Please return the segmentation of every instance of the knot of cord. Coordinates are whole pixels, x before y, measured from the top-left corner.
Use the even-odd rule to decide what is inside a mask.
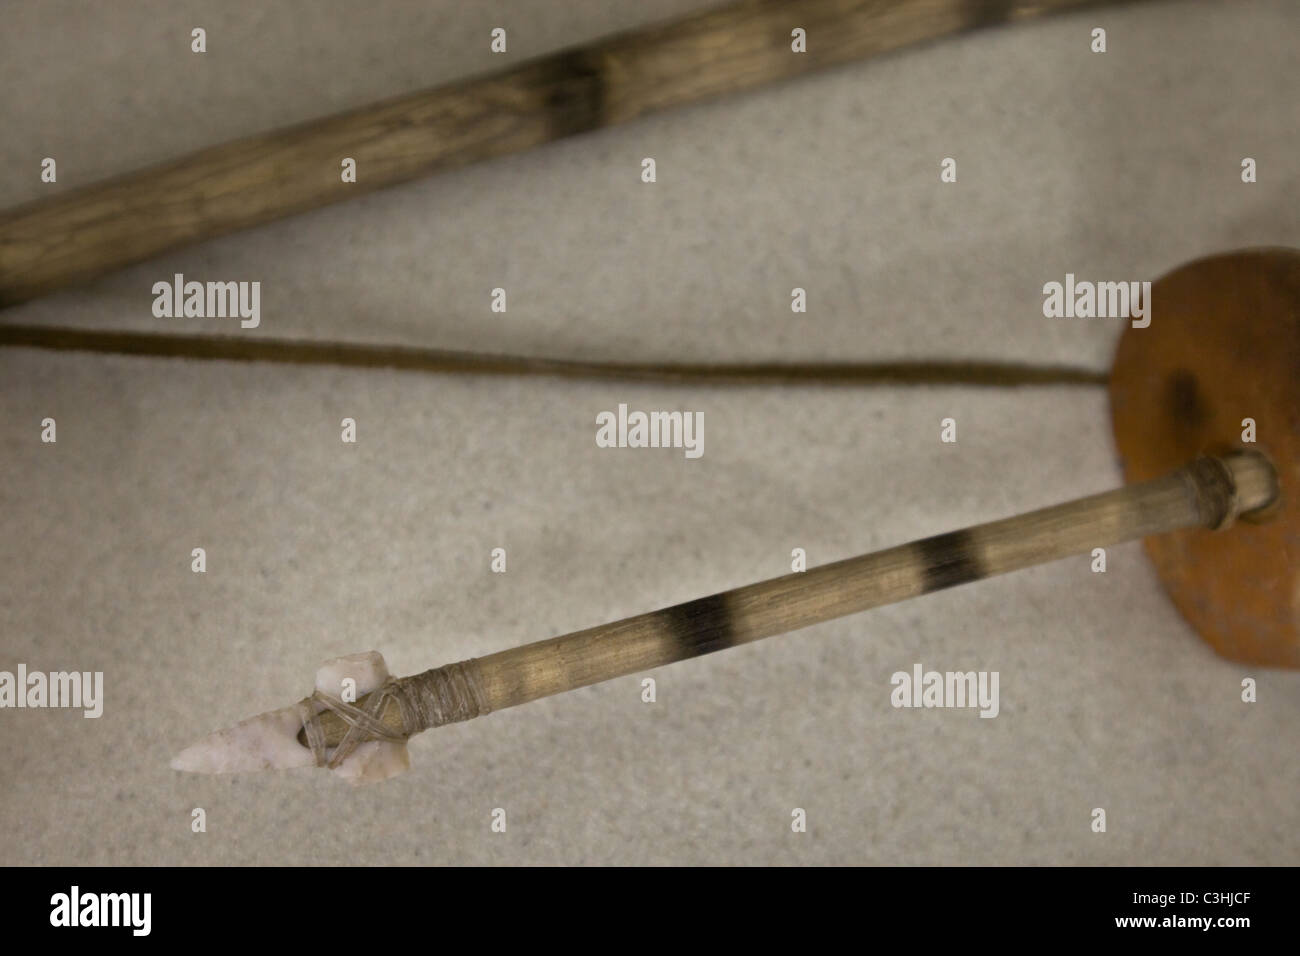
[[[374,740],[401,742],[424,730],[449,723],[467,720],[490,711],[478,679],[477,660],[471,659],[404,678],[390,678],[355,705],[318,690],[297,704],[308,746],[312,751],[317,766],[336,768],[363,742]],[[349,729],[331,754],[321,722],[321,715],[326,712],[334,713]],[[396,729],[383,719],[390,701],[396,706],[400,727]]]
[[[1202,456],[1190,463],[1186,470],[1202,524],[1213,530],[1220,530],[1230,526],[1237,515],[1239,504],[1236,483],[1232,472],[1226,463],[1218,457]]]

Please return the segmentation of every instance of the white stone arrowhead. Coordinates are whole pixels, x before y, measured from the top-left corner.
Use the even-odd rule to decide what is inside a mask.
[[[171,762],[172,769],[190,772],[215,773],[240,772],[313,766],[315,762],[311,750],[298,742],[297,736],[302,727],[302,720],[296,705],[261,714],[229,728],[217,731],[181,751]],[[356,699],[384,684],[390,676],[382,654],[372,651],[330,660],[322,664],[316,675],[316,690],[335,698],[344,697],[344,680],[354,680]],[[409,769],[409,756],[404,742],[372,741],[359,744],[333,772],[354,785],[381,781]],[[322,702],[313,701],[317,714],[326,708]]]
[[[181,751],[171,762],[172,769],[190,772],[211,773],[241,772],[309,766],[315,763],[310,750],[299,743],[297,737],[303,723],[295,705],[257,715],[229,728],[218,730]]]

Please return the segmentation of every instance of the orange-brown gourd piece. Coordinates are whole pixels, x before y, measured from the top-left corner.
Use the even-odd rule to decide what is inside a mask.
[[[1270,456],[1277,470],[1281,497],[1258,522],[1242,522],[1227,535],[1194,529],[1146,538],[1145,547],[1176,607],[1220,655],[1233,660],[1271,666],[1300,667],[1300,250],[1264,248],[1217,255],[1185,265],[1158,280],[1152,287],[1148,328],[1127,327],[1117,350],[1110,383],[1112,424],[1127,481],[1151,479],[1202,453],[1218,453],[1233,447],[1255,448]],[[1254,420],[1256,444],[1243,444],[1244,419]]]

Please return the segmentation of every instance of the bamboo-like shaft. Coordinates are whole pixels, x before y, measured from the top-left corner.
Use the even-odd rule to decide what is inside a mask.
[[[786,632],[894,602],[1130,540],[1191,527],[1223,528],[1239,515],[1268,506],[1277,495],[1277,476],[1267,459],[1252,451],[1216,458],[1201,458],[1160,478],[1027,513],[852,558],[448,666],[403,679],[443,698],[436,709],[454,721]],[[320,717],[327,745],[338,745],[348,726],[332,712]],[[395,731],[404,726],[400,702],[390,697],[379,718]]]
[[[200,151],[160,165],[0,213],[0,306],[16,303],[184,245],[354,197],[371,190],[510,153],[670,107],[740,90],[970,29],[1066,9],[1138,0],[751,0],[661,26],[635,31],[540,58],[508,70],[392,99],[357,110]],[[791,52],[791,31],[798,26],[807,32],[807,53]],[[356,160],[357,182],[342,182],[341,163],[346,156]]]

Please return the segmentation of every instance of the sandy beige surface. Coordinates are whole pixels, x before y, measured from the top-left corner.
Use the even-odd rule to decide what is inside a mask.
[[[203,733],[305,695],[321,659],[375,647],[398,674],[485,653],[786,572],[794,546],[816,564],[1118,484],[1103,388],[715,388],[452,377],[383,371],[162,360],[2,349],[0,365],[0,668],[104,671],[105,712],[0,710],[0,863],[1298,863],[1300,675],[1245,668],[1216,658],[1173,611],[1136,543],[1112,549],[1105,575],[1076,558],[543,701],[417,737],[409,774],[361,791],[314,772],[199,778],[168,769],[170,755]],[[594,358],[731,359],[978,358],[1107,367],[1120,322],[1043,318],[1041,285],[1064,276],[1145,280],[1198,255],[1251,244],[1300,245],[1297,4],[1181,0],[989,31],[604,131],[199,245],[0,314],[0,322],[353,340]],[[494,67],[486,32],[506,25],[513,61],[702,6],[690,3],[305,3],[135,1],[121,4],[14,3],[0,32],[0,205],[9,206],[197,148]],[[227,319],[155,319],[150,286],[175,274],[262,282],[262,325],[242,333]],[[594,416],[619,404],[703,412],[706,453],[596,448]],[[931,669],[999,671],[1001,714],[891,708],[889,676],[918,662]],[[58,186],[38,182],[41,157],[58,158]],[[208,29],[209,53],[188,52],[194,25]],[[791,287],[808,289],[809,313],[791,314]],[[1088,52],[1095,25],[1108,29],[1109,53]],[[939,183],[940,159],[957,158],[958,183]],[[939,442],[939,420],[957,418],[959,442]],[[639,182],[642,157],[657,159],[658,183]],[[505,315],[487,308],[495,286],[509,290]],[[1258,183],[1240,182],[1243,156],[1258,160]],[[490,573],[492,548],[507,548],[508,572]],[[358,421],[357,444],[340,442],[341,418]],[[1240,702],[1242,678],[1258,680],[1258,703]],[[40,442],[42,418],[57,419],[58,443]],[[641,677],[657,679],[658,701],[641,703]],[[1107,808],[1108,833],[1090,832],[1094,807]],[[807,810],[808,833],[791,833],[793,807]],[[206,548],[207,573],[190,572],[193,547]],[[193,808],[207,811],[207,833],[190,832]],[[508,813],[507,833],[489,830],[496,807]]]

